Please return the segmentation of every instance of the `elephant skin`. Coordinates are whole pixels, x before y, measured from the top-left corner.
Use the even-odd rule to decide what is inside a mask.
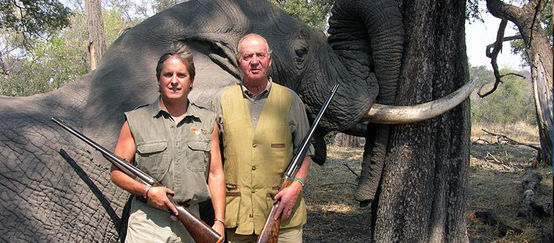
[[[337,1],[330,23],[330,37],[294,19],[266,1],[222,0],[191,0],[159,13],[124,33],[114,42],[105,54],[96,70],[58,90],[45,94],[16,98],[0,97],[0,188],[1,194],[0,211],[0,239],[7,241],[92,241],[111,242],[124,237],[120,230],[125,220],[121,215],[129,195],[112,184],[109,179],[109,163],[97,153],[50,121],[51,115],[60,118],[106,148],[113,149],[124,119],[123,112],[153,101],[158,95],[154,69],[159,56],[178,45],[187,44],[193,51],[197,75],[189,99],[202,106],[211,107],[211,102],[222,89],[239,82],[240,78],[235,59],[236,44],[243,35],[253,32],[264,36],[272,49],[273,64],[270,73],[274,81],[295,90],[304,102],[310,119],[314,118],[335,83],[342,85],[322,120],[317,134],[320,139],[329,131],[353,128],[377,99],[385,103],[394,99],[403,43],[402,22],[393,1]],[[317,162],[324,162],[324,143],[319,150]]]

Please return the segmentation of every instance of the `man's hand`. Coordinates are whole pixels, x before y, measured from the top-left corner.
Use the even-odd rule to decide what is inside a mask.
[[[218,221],[215,221],[213,227],[212,225],[212,229],[213,229],[222,236],[226,235],[225,234],[225,231],[224,224]]]
[[[174,194],[174,192],[170,189],[163,187],[159,186],[161,187],[151,187],[145,195],[148,200],[154,207],[167,211],[171,210],[174,214],[174,215],[178,215],[178,212],[175,206],[169,200],[167,196],[167,194],[175,195]]]
[[[282,220],[289,218],[295,205],[300,194],[302,190],[302,185],[297,181],[293,181],[290,186],[287,187],[280,191],[274,198],[276,200],[281,200],[280,204],[275,214],[275,221],[282,215]]]

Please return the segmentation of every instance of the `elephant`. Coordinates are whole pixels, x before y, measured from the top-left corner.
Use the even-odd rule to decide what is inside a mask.
[[[443,99],[412,107],[394,107],[397,81],[399,77],[404,38],[401,15],[395,1],[371,1],[337,0],[332,9],[328,32],[329,36],[294,19],[267,1],[219,0],[191,0],[161,12],[126,31],[111,45],[101,60],[97,69],[55,91],[28,97],[0,97],[0,159],[1,217],[0,238],[6,241],[113,241],[124,236],[125,217],[121,216],[129,196],[110,182],[108,173],[110,165],[101,155],[50,122],[51,115],[60,118],[107,148],[113,149],[121,126],[124,121],[123,112],[151,102],[158,96],[154,71],[158,57],[179,45],[187,45],[193,52],[196,68],[195,86],[189,97],[191,101],[209,108],[213,99],[225,88],[239,82],[241,77],[235,58],[236,43],[246,33],[257,33],[265,37],[273,51],[272,55],[273,63],[270,74],[274,81],[293,89],[304,102],[310,121],[314,118],[336,82],[341,86],[316,132],[314,161],[320,164],[325,161],[325,145],[322,137],[330,131],[341,131],[367,138],[359,188],[355,196],[360,201],[370,203],[378,185],[391,125],[428,119],[444,113],[465,99],[473,86],[467,86]]]

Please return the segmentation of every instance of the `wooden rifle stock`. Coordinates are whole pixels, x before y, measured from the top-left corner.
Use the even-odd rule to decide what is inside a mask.
[[[280,191],[291,185],[295,176],[303,161],[309,147],[310,141],[324,113],[327,109],[339,86],[337,83],[332,89],[331,93],[317,115],[313,122],[312,126],[304,138],[297,153],[292,159],[283,175],[281,184],[278,191]],[[257,243],[277,243],[282,214],[275,220],[275,214],[280,204],[280,199],[273,204],[273,205],[267,219],[257,240]]]
[[[281,222],[281,215],[275,220],[275,214],[280,204],[280,199],[273,204],[273,205],[260,234],[257,239],[257,243],[278,243],[278,235]],[[292,181],[288,180],[284,180],[281,185],[280,190],[284,189],[292,184]]]
[[[177,218],[184,226],[194,240],[198,243],[212,243],[214,242],[219,243],[223,243],[223,236],[220,235],[215,231],[208,225],[203,221],[188,211],[184,208],[175,204],[173,199],[171,195],[168,195],[168,197],[172,203],[176,206],[178,213]]]
[[[107,150],[76,130],[56,118],[52,117],[52,121],[94,148],[98,151],[109,161],[129,176],[142,183],[149,186],[163,186],[152,177],[139,169],[135,166],[114,155]],[[189,212],[183,207],[177,205],[173,198],[169,193],[167,196],[171,203],[177,208],[178,212],[177,218],[184,226],[196,243],[219,243],[223,242],[223,236],[221,236],[208,225],[196,216]]]

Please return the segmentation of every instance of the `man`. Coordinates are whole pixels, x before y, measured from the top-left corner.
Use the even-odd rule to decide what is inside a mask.
[[[160,57],[156,70],[160,96],[154,103],[125,113],[126,121],[123,125],[115,150],[115,154],[130,162],[136,161],[137,167],[161,182],[165,187],[150,187],[138,182],[113,166],[110,175],[112,181],[120,187],[135,195],[132,201],[131,211],[129,219],[126,242],[193,242],[189,234],[181,223],[170,219],[168,210],[178,215],[176,207],[169,201],[167,194],[173,195],[176,203],[198,216],[199,212],[198,203],[211,197],[215,215],[214,229],[223,236],[225,201],[224,177],[219,146],[218,127],[215,121],[215,114],[192,103],[186,98],[193,87],[195,72],[192,54],[187,50],[183,50],[164,54]]]
[[[279,242],[302,242],[302,227],[306,222],[306,207],[301,192],[308,173],[313,147],[309,150],[292,184],[278,193],[277,189],[283,174],[293,155],[293,149],[300,147],[302,140],[309,128],[304,106],[298,95],[291,90],[272,81],[267,75],[272,62],[270,49],[265,39],[258,34],[248,34],[239,41],[237,60],[243,75],[242,83],[226,89],[214,103],[223,140],[224,167],[227,191],[225,220],[226,238],[229,242],[254,242],[259,234],[275,200],[281,200],[276,216],[281,216],[282,222],[279,234]]]

